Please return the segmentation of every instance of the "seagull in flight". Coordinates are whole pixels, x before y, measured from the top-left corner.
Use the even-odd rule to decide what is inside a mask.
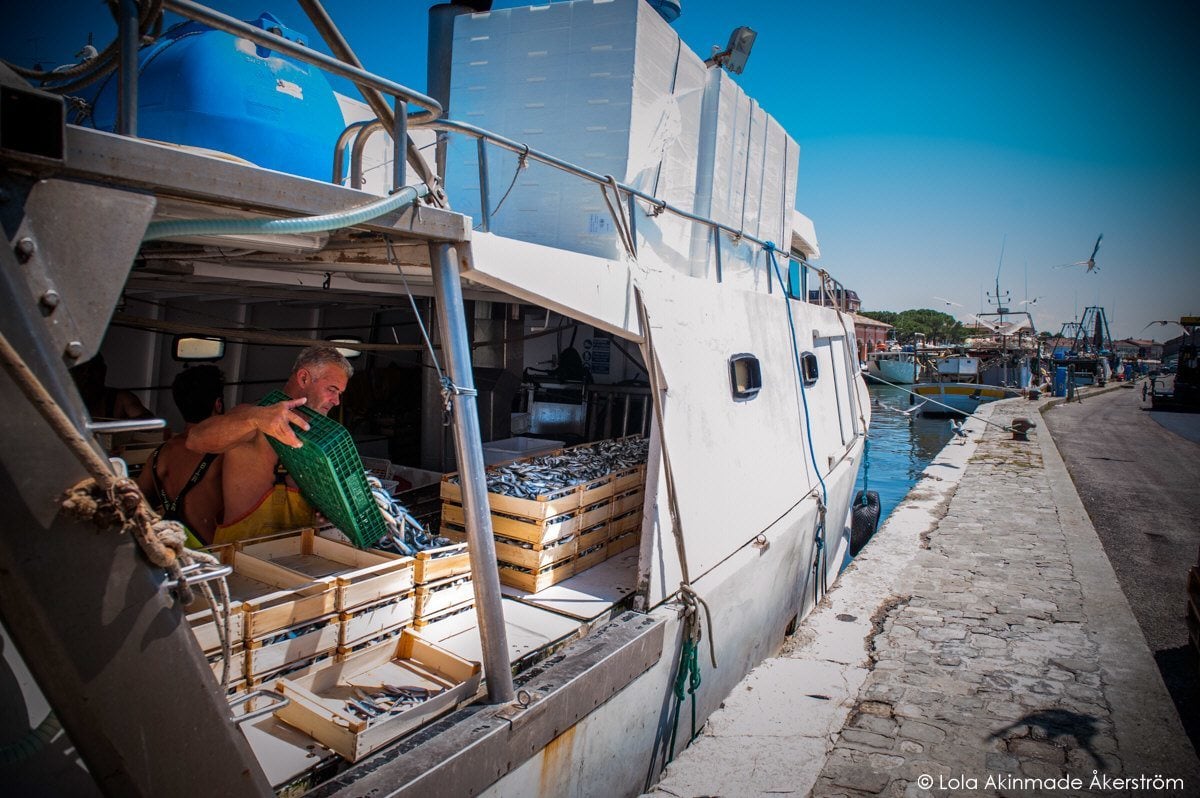
[[[1095,258],[1104,234],[1100,234],[1096,241],[1092,252],[1087,260],[1073,262],[1073,263],[1062,264],[1052,267],[1055,269],[1067,268],[1077,266],[1086,266],[1086,273],[1098,272],[1099,270],[1095,262]]]
[[[926,401],[922,401],[906,410],[892,405],[885,402],[878,402],[882,407],[905,416],[912,422],[916,413],[922,409]]]
[[[937,296],[933,296],[932,298],[941,302],[948,306],[962,307],[961,303],[956,302],[952,300]]]
[[[1038,296],[1031,299],[1026,299],[1019,302],[1018,304],[1023,305],[1030,305],[1035,304],[1041,299],[1045,296]]]
[[[1143,331],[1154,325],[1162,325],[1164,326],[1170,324],[1179,325],[1179,322],[1174,320],[1155,320],[1157,321],[1152,321],[1143,327]]]

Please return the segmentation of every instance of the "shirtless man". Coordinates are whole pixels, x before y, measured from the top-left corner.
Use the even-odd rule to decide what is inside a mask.
[[[278,472],[278,456],[267,440],[268,436],[294,448],[303,445],[290,426],[308,430],[309,425],[295,408],[304,405],[325,416],[338,403],[353,372],[351,364],[333,346],[315,345],[304,350],[297,359],[283,390],[291,399],[270,406],[240,405],[224,415],[211,417],[192,429],[187,439],[187,447],[194,452],[223,454],[224,523],[216,529],[213,543],[223,543],[313,524],[313,511],[293,483]]]
[[[204,455],[187,449],[187,441],[195,425],[209,417],[223,413],[224,377],[215,365],[202,365],[186,369],[178,374],[172,385],[173,398],[185,421],[185,430],[156,449],[138,477],[138,483],[151,506],[169,520],[178,520],[185,524],[195,539],[191,544],[207,545],[212,542],[215,529],[222,519],[223,507],[221,483],[224,459],[217,455]]]

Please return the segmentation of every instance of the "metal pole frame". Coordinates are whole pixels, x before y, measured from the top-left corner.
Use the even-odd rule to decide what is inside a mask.
[[[138,0],[120,0],[118,12],[119,68],[117,133],[132,137],[137,137],[138,84],[139,16]]]
[[[454,425],[454,437],[462,494],[486,682],[489,703],[510,703],[515,698],[488,499],[478,413],[470,355],[470,340],[467,328],[457,255],[449,242],[430,242],[429,251],[447,376],[456,389],[450,395]]]

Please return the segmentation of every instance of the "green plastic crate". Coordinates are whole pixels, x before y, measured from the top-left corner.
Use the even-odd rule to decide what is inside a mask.
[[[361,459],[348,431],[335,421],[304,406],[294,409],[303,415],[310,426],[310,430],[292,429],[304,444],[301,448],[293,448],[268,436],[268,440],[305,498],[360,548],[370,548],[387,532],[385,522],[367,484]],[[282,391],[273,391],[258,403],[263,407],[290,399]]]

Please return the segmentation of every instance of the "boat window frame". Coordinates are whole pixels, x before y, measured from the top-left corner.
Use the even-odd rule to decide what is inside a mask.
[[[731,393],[734,402],[748,401],[756,397],[762,388],[762,373],[760,360],[753,353],[738,353],[730,356],[728,361]]]
[[[814,386],[819,379],[820,375],[819,364],[818,359],[815,353],[810,351],[805,351],[800,355],[801,371],[801,378],[806,388]]]

